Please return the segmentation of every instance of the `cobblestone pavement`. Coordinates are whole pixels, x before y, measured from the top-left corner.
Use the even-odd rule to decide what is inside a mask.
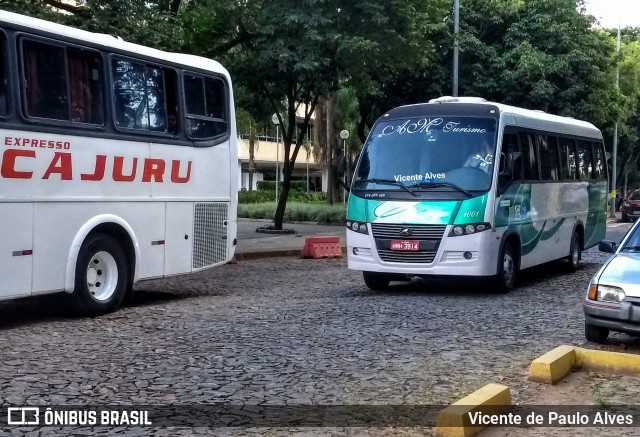
[[[0,405],[198,404],[209,403],[292,405],[333,404],[379,405],[418,404],[445,405],[492,381],[510,386],[515,403],[526,403],[532,387],[525,377],[531,360],[561,343],[597,348],[584,340],[581,301],[590,277],[607,257],[591,249],[584,254],[584,264],[576,274],[565,274],[563,263],[549,264],[523,273],[520,287],[507,295],[493,295],[475,283],[450,283],[416,280],[409,284],[397,284],[387,292],[371,292],[365,287],[360,273],[346,269],[346,260],[262,259],[231,264],[194,275],[138,284],[135,302],[114,314],[94,319],[73,318],[54,296],[0,303],[0,340],[4,346],[0,356]],[[431,428],[284,428],[272,429],[214,428],[169,429],[163,428],[97,428],[72,431],[68,428],[16,428],[4,430],[13,435],[65,435],[75,432],[85,435],[191,435],[429,435]],[[640,353],[639,340],[613,333],[606,349]]]

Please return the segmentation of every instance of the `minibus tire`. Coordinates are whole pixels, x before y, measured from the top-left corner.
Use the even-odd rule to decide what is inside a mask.
[[[517,263],[514,256],[514,252],[511,243],[507,241],[503,246],[498,259],[498,266],[497,273],[494,279],[495,293],[508,293],[515,287],[515,283],[517,268]]]
[[[363,277],[364,281],[368,288],[372,290],[379,291],[388,289],[390,281],[390,276],[382,273],[375,272],[371,272],[363,271]]]
[[[569,272],[574,272],[578,270],[580,264],[582,244],[578,233],[574,230],[572,237],[570,247],[570,252],[566,259],[567,259],[567,265]]]
[[[96,233],[87,237],[80,250],[76,264],[75,285],[72,295],[77,310],[84,315],[94,317],[112,312],[119,308],[125,296],[129,283],[127,261],[126,256],[121,246],[112,236],[102,233]]]

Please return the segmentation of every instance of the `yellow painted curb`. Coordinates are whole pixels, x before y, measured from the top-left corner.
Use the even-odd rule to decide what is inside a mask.
[[[529,380],[536,382],[548,384],[554,384],[571,372],[576,362],[576,347],[563,345],[558,347],[536,359],[531,364],[529,374]]]
[[[640,355],[585,349],[577,347],[564,345],[556,348],[533,361],[529,370],[529,380],[536,382],[548,384],[554,384],[569,374],[572,370],[587,369],[614,373],[635,374],[640,374]]]
[[[439,412],[436,427],[436,436],[441,437],[470,437],[480,432],[485,427],[471,424],[469,413],[480,412],[484,414],[503,414],[508,412],[511,407],[511,396],[509,388],[503,385],[491,383],[485,386],[458,401]]]
[[[577,348],[576,352],[577,366],[583,368],[614,373],[635,374],[640,374],[640,355],[631,354],[608,351],[592,350]]]

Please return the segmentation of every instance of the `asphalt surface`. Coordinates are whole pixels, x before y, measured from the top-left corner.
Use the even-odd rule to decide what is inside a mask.
[[[291,256],[249,259],[187,276],[137,283],[135,301],[115,313],[94,319],[71,316],[56,295],[0,303],[0,341],[5,346],[0,354],[0,408],[12,405],[107,407],[117,405],[174,406],[183,417],[195,406],[219,404],[247,406],[271,405],[290,415],[293,406],[303,417],[275,427],[225,427],[212,415],[183,429],[159,427],[4,427],[3,435],[141,435],[326,436],[433,435],[433,429],[427,426],[392,427],[348,426],[349,419],[331,417],[325,427],[307,428],[304,415],[319,405],[429,405],[440,408],[492,381],[510,386],[514,403],[525,404],[535,398],[539,386],[526,380],[530,360],[563,343],[640,354],[640,340],[615,333],[604,347],[586,343],[583,333],[582,299],[589,279],[608,256],[593,249],[585,252],[582,268],[569,275],[560,261],[524,271],[517,289],[506,295],[497,295],[473,282],[447,282],[415,280],[410,283],[394,283],[388,292],[371,292],[363,283],[361,274],[347,269],[345,259],[303,259]],[[263,248],[280,241],[294,241],[302,247],[303,237],[254,235],[256,222],[241,221],[238,249],[264,239]],[[303,236],[342,231],[342,227],[321,228],[293,225]],[[637,428],[602,430],[597,435],[637,435]],[[532,431],[568,436],[577,435],[574,429],[540,429]],[[611,223],[611,232],[622,234],[629,224]]]

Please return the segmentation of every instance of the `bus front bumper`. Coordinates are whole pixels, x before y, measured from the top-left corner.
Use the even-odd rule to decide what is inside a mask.
[[[420,275],[431,276],[480,276],[485,277],[495,275],[497,270],[497,260],[500,243],[500,237],[490,230],[472,235],[443,238],[440,243],[434,259],[431,263],[401,262],[392,262],[382,260],[376,248],[375,242],[372,236],[359,233],[347,229],[346,233],[347,241],[347,252],[348,268],[353,270],[386,273],[396,273],[420,276]],[[449,226],[444,234],[448,236]]]

